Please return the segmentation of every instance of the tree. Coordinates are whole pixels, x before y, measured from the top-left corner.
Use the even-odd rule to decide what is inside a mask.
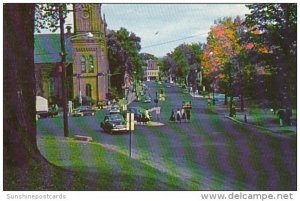
[[[277,95],[277,99],[279,99],[283,108],[290,113],[292,104],[295,99],[297,78],[296,80],[297,58],[297,4],[287,3],[277,4],[251,4],[246,6],[251,10],[251,14],[247,15],[246,19],[246,23],[249,28],[251,36],[257,47],[262,47],[268,50],[260,53],[267,67],[269,67],[276,81],[273,88],[274,91],[278,91]],[[290,114],[287,117],[288,124],[290,120]]]
[[[3,115],[4,119],[3,145],[4,155],[4,188],[7,184],[7,171],[13,168],[20,168],[28,166],[34,161],[42,163],[46,161],[40,153],[37,147],[36,140],[35,95],[34,53],[34,40],[33,36],[34,30],[34,4],[4,4],[4,16],[3,20],[4,24],[4,33],[3,37],[4,45],[4,100],[3,105],[4,111]]]
[[[124,77],[125,73],[126,73],[133,77],[135,71],[138,80],[142,78],[142,61],[138,53],[141,49],[140,42],[142,40],[133,33],[129,33],[125,28],[121,28],[117,31],[111,31],[108,35],[108,57],[110,65],[110,71],[112,75],[111,78],[111,82],[115,88],[118,92],[118,94],[122,94],[122,87],[124,83]]]
[[[68,12],[71,12],[67,8],[69,4],[48,3],[42,3],[44,4],[35,4],[35,22],[34,20],[35,26],[35,32],[36,30],[39,34],[40,33],[42,29],[48,29],[53,32],[55,32],[59,27],[59,7],[62,6],[63,8],[63,18],[66,19],[67,17]]]
[[[174,77],[175,77],[176,71],[176,63],[174,59],[172,57],[171,53],[168,53],[167,55],[163,57],[161,64],[162,64],[160,70],[160,71],[164,72],[167,76]]]
[[[202,52],[202,51],[199,44],[182,44],[175,48],[172,52],[167,54],[163,59],[162,62],[162,66],[161,70],[169,75],[174,76],[184,81],[187,86],[190,83],[195,83],[197,78],[198,77],[193,75],[195,75],[195,70],[201,71],[200,70],[200,56]]]
[[[230,95],[231,99],[231,106],[232,104],[232,97],[236,91],[232,90],[235,88],[233,82],[237,76],[237,72],[234,68],[238,67],[236,62],[238,55],[241,51],[242,47],[239,41],[239,38],[237,30],[237,26],[234,21],[230,18],[225,18],[219,21],[219,23],[213,26],[210,31],[207,40],[207,44],[204,51],[202,58],[202,64],[205,77],[209,84],[213,86],[213,90],[218,89],[225,94],[225,100],[224,104],[227,104],[227,96]]]

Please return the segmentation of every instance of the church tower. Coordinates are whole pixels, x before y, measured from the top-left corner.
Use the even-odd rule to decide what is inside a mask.
[[[96,103],[105,99],[108,92],[108,82],[109,70],[106,40],[106,22],[103,22],[101,14],[101,4],[74,4],[74,34],[71,39],[73,51],[73,91],[74,97],[79,96],[87,96],[96,101]]]

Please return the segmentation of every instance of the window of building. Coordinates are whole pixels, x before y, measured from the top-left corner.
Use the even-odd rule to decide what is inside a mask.
[[[92,89],[91,84],[86,84],[86,96],[93,98],[92,97]]]
[[[92,73],[94,72],[94,60],[92,55],[91,54],[88,58],[89,68],[89,72]]]
[[[86,72],[86,60],[85,56],[81,56],[80,60],[81,64],[81,72],[84,72],[82,73]]]

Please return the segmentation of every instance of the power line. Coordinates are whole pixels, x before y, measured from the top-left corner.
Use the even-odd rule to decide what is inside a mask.
[[[182,38],[168,41],[161,43],[159,43],[143,47],[141,48],[144,49],[152,47],[159,46],[174,42],[187,39],[190,38],[192,38],[203,35],[205,35],[208,33],[200,33],[202,34],[198,34]]]

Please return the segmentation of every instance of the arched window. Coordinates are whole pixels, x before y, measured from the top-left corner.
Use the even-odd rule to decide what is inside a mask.
[[[84,72],[82,73],[86,72],[86,60],[85,56],[81,56],[80,60],[81,64],[81,72]]]
[[[94,62],[92,54],[91,56],[90,54],[88,58],[89,68],[89,72],[92,73],[94,72]]]
[[[92,89],[91,84],[86,84],[86,96],[93,98],[92,97]]]

